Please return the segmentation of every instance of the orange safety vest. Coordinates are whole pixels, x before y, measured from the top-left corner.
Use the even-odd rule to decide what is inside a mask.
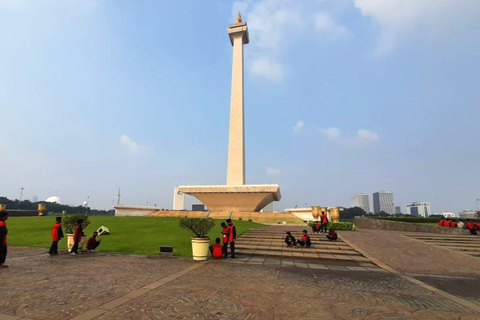
[[[59,228],[61,228],[61,224],[59,223],[55,223],[52,227],[51,233],[52,241],[59,241]]]
[[[233,231],[235,230],[236,232],[236,228],[235,225],[231,224],[233,225],[229,226],[229,241],[230,243],[235,242],[235,235],[237,233]]]
[[[74,242],[80,242],[82,238],[82,234],[80,230],[78,230],[82,227],[78,225],[75,226],[74,237]]]
[[[0,242],[3,247],[6,247],[7,245],[7,237],[5,234],[0,240],[2,241]],[[5,227],[6,231],[7,230],[7,226],[5,221],[0,221],[0,227]]]
[[[224,243],[228,243],[229,239],[229,232],[230,230],[228,226],[224,228],[222,228],[222,242]]]
[[[212,257],[215,258],[222,258],[222,253],[223,255],[222,249],[223,251],[223,246],[220,244],[212,244],[212,250],[213,248]]]

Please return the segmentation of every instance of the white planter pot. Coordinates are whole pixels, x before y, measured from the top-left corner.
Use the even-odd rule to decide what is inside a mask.
[[[74,244],[74,234],[67,234],[67,247],[69,252],[71,251]],[[79,250],[83,249],[83,246],[85,241],[85,237],[82,237],[78,248]]]
[[[207,260],[210,243],[210,238],[192,238],[192,246],[193,260],[200,261],[202,261]]]

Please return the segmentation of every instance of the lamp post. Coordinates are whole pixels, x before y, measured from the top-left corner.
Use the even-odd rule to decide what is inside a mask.
[[[22,186],[21,188],[20,197],[19,201],[21,202],[22,200],[23,192],[24,188]]]

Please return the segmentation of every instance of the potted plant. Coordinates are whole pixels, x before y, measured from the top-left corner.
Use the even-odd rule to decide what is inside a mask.
[[[206,260],[208,255],[209,247],[210,243],[210,239],[207,235],[210,230],[215,226],[214,220],[210,218],[181,218],[179,223],[181,228],[186,229],[193,233],[195,237],[192,237],[192,248],[193,260],[200,261]]]
[[[72,251],[71,250],[74,244],[74,229],[76,224],[78,220],[83,220],[82,225],[84,229],[90,224],[89,217],[85,215],[79,214],[66,214],[64,211],[62,214],[62,225],[67,235],[67,245],[68,251]],[[86,238],[82,236],[82,239],[79,244],[79,249],[82,249]]]

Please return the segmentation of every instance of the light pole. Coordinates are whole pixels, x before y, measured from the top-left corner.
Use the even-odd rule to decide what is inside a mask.
[[[19,201],[21,202],[22,200],[23,192],[24,188],[22,186],[21,188],[20,197]]]

